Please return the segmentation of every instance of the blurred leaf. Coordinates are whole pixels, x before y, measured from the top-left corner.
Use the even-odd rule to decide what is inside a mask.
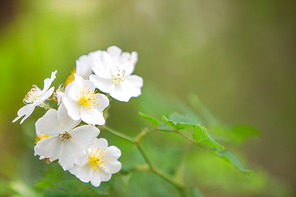
[[[139,112],[139,115],[143,117],[144,118],[149,121],[156,127],[159,125],[159,121],[156,119],[152,117],[141,112]]]
[[[74,196],[76,195],[72,194],[69,192],[61,190],[51,189],[46,189],[45,191],[44,189],[44,193],[43,196],[46,197],[61,197],[70,196]]]
[[[128,189],[128,185],[129,187],[130,180],[132,176],[132,173],[126,173],[128,174],[124,174],[120,177],[122,178],[123,190],[125,193]]]
[[[75,178],[76,179],[63,180],[59,182],[57,186],[60,188],[64,189],[71,192],[76,192],[79,188],[79,184],[81,183],[79,179]]]
[[[191,196],[194,197],[203,197],[203,196],[199,190],[200,189],[194,188],[190,190]]]
[[[235,136],[235,140],[234,138],[233,140],[240,144],[244,142],[247,139],[251,137],[259,136],[259,131],[256,129],[252,127],[248,126],[236,126],[231,129],[231,134]]]
[[[35,185],[39,188],[56,187],[50,182],[52,181],[46,180],[41,180],[35,183]]]
[[[253,172],[253,170],[249,170],[245,169],[242,163],[237,156],[236,156],[231,152],[226,150],[224,151],[213,150],[210,152],[221,158],[229,163],[233,165],[238,169],[248,175],[251,175]]]
[[[20,181],[14,181],[10,183],[10,184],[11,189],[15,190],[18,193],[23,196],[37,197],[41,195],[40,194],[30,186]]]
[[[193,128],[194,126],[194,124],[189,123],[186,121],[186,117],[183,116],[177,113],[175,113],[170,116],[170,118],[169,120],[166,116],[162,116],[162,120],[172,127],[178,130],[187,129]]]
[[[206,128],[199,125],[195,125],[193,135],[193,139],[198,143],[202,143],[212,148],[219,148],[217,149],[222,150],[225,148],[209,136],[208,132]]]
[[[112,179],[106,182],[101,182],[101,183],[99,187],[95,187],[89,183],[88,184],[89,188],[93,191],[99,195],[109,195],[109,192],[113,190],[114,190],[115,182],[115,181],[116,180]]]

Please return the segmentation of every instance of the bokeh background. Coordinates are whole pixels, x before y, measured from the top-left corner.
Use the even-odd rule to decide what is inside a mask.
[[[38,170],[42,169],[42,164],[33,154],[31,135],[34,135],[34,122],[44,113],[42,109],[36,109],[32,116],[21,125],[11,122],[16,116],[17,110],[23,106],[22,100],[33,84],[43,87],[43,80],[49,76],[52,71],[58,70],[57,77],[53,85],[57,86],[65,80],[75,66],[75,60],[82,55],[98,49],[105,50],[109,46],[116,45],[128,52],[137,51],[140,57],[134,73],[143,77],[144,81],[143,94],[127,103],[116,102],[112,105],[109,123],[115,128],[123,130],[133,137],[147,123],[138,116],[138,110],[159,117],[174,111],[180,103],[188,101],[188,94],[193,93],[198,95],[202,103],[219,119],[230,124],[250,124],[260,131],[260,138],[250,140],[239,148],[238,153],[248,168],[255,169],[254,175],[248,177],[224,163],[193,148],[188,159],[188,171],[195,169],[193,174],[187,175],[192,185],[196,185],[205,196],[270,196],[296,196],[295,114],[296,106],[296,60],[295,56],[296,36],[296,4],[291,1],[224,1],[186,0],[182,1],[170,0],[129,0],[125,1],[79,0],[1,0],[0,5],[0,126],[0,195],[30,195],[30,185],[39,180]],[[125,193],[115,190],[112,194],[116,196],[162,196],[171,192],[169,196],[178,196],[171,186],[160,187],[158,183],[162,181],[150,174],[138,173],[131,178],[130,185]],[[151,139],[154,143],[161,142],[163,146],[155,145],[151,149],[152,158],[162,167],[173,164],[158,155],[161,149],[171,149],[172,153],[167,153],[170,158],[181,151],[174,143],[175,137],[161,134]],[[121,162],[142,161],[132,146],[110,134],[100,134],[109,139],[109,143],[120,147],[126,155],[121,157]],[[148,138],[146,147],[150,147]],[[184,142],[177,141],[178,146]],[[149,194],[152,187],[155,191]]]

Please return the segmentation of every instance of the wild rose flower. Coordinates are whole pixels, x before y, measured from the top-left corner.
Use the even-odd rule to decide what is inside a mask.
[[[80,120],[74,120],[69,117],[66,108],[62,103],[57,110],[53,109],[48,110],[44,116],[39,119],[36,123],[36,130],[47,137],[37,142],[34,148],[35,154],[41,156],[41,158],[49,158],[50,163],[51,162],[57,159],[60,164],[64,170],[68,170],[72,168],[76,164],[82,166],[87,162],[88,158],[86,150],[94,144],[94,139],[100,134],[100,130],[93,126],[89,125],[85,125],[76,127],[80,122]]]
[[[94,83],[88,80],[85,80],[81,77],[75,74],[75,80],[66,87],[65,90],[64,95],[62,100],[66,108],[67,108],[68,114],[73,120],[81,120],[89,124],[100,125],[105,124],[105,120],[103,116],[103,111],[109,104],[109,100],[106,95],[96,93],[94,92],[95,88]]]
[[[108,147],[108,143],[106,139],[101,138],[99,139],[95,139],[95,144],[87,150],[88,156],[88,160],[85,166],[81,166],[76,165],[68,171],[73,174],[83,182],[88,182],[90,181],[93,186],[98,187],[102,181],[110,181],[112,174],[117,173],[121,168],[121,163],[117,160],[121,155],[121,151],[117,147],[113,146]]]
[[[94,58],[95,64],[92,68],[95,75],[91,74],[89,78],[95,85],[99,89],[104,92],[110,94],[110,96],[117,100],[121,101],[128,102],[131,97],[138,97],[141,93],[141,88],[143,85],[143,79],[136,75],[131,75],[135,69],[135,65],[138,60],[138,56],[137,52],[132,52],[131,54],[126,52],[122,52],[122,50],[116,46],[110,46],[107,50],[100,53],[96,55],[96,58]]]
[[[21,125],[30,115],[31,115],[37,105],[42,105],[45,100],[51,96],[54,90],[54,87],[48,88],[52,85],[51,84],[56,77],[57,70],[51,73],[51,78],[46,78],[44,81],[44,87],[42,91],[38,86],[34,85],[33,87],[27,94],[23,100],[26,105],[19,109],[17,113],[18,116],[11,122],[15,122],[22,117],[25,116],[20,122]]]

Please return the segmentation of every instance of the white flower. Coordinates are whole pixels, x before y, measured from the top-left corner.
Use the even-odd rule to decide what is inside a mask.
[[[95,145],[87,150],[88,156],[88,160],[87,164],[81,167],[76,165],[68,171],[73,174],[83,182],[88,182],[90,181],[93,186],[98,187],[102,181],[110,181],[112,174],[117,173],[121,168],[121,163],[117,160],[121,155],[121,151],[117,147],[113,146],[108,147],[108,143],[106,139],[101,138],[99,139],[95,139]]]
[[[95,86],[102,91],[110,94],[110,96],[117,100],[121,101],[128,102],[131,97],[138,97],[141,93],[141,88],[143,85],[143,79],[136,75],[131,75],[135,69],[135,65],[138,59],[138,55],[137,52],[132,52],[131,54],[126,52],[122,53],[121,49],[115,46],[112,46],[107,49],[107,52],[103,51],[98,55],[100,56],[95,59],[95,64],[92,68],[95,74],[95,75],[91,74],[89,79],[94,82]]]
[[[106,95],[100,94],[94,92],[95,88],[94,83],[88,80],[85,80],[81,77],[75,74],[75,78],[73,82],[67,85],[63,98],[63,102],[68,111],[68,115],[74,120],[81,120],[89,124],[94,124],[101,125],[105,124],[105,120],[103,116],[103,111],[109,104],[109,100]]]
[[[64,89],[61,84],[58,89],[57,88],[56,92],[54,92],[53,96],[53,100],[57,101],[58,103],[56,104],[60,105],[62,103],[62,99],[64,95]]]
[[[31,115],[34,110],[36,106],[41,105],[45,100],[51,96],[54,90],[54,87],[48,88],[52,85],[51,84],[56,77],[55,74],[56,76],[57,71],[53,71],[51,75],[51,79],[47,78],[44,80],[44,87],[42,91],[39,87],[38,88],[35,84],[33,87],[27,94],[23,100],[26,105],[19,109],[17,113],[18,116],[11,122],[15,122],[23,116],[26,116],[20,121],[20,125],[21,124]]]
[[[93,126],[89,125],[85,125],[76,127],[80,122],[80,120],[76,121],[72,120],[68,115],[65,107],[62,103],[57,110],[53,109],[48,110],[45,115],[36,122],[36,130],[41,133],[50,136],[46,138],[39,141],[34,148],[35,154],[41,156],[41,158],[49,158],[50,162],[51,162],[59,158],[59,162],[65,171],[74,167],[74,163],[81,166],[85,165],[88,159],[87,155],[86,150],[94,144],[94,139],[100,134],[100,130]]]
[[[95,59],[97,55],[98,57],[101,51],[99,50],[97,51],[91,52],[87,55],[83,55],[79,57],[80,58],[76,60],[76,74],[80,76],[85,79],[88,79],[90,74],[92,73],[92,68],[94,65],[94,57]]]

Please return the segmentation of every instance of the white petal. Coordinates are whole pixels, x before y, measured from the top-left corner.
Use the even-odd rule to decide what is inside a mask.
[[[47,91],[40,95],[34,102],[36,106],[42,103],[53,94],[54,90],[54,87],[51,88]]]
[[[94,144],[97,148],[104,149],[108,147],[108,143],[106,139],[102,138],[96,138],[95,140],[95,144]]]
[[[131,75],[126,78],[126,80],[116,86],[115,87],[111,93],[110,91],[110,96],[120,101],[128,102],[131,97],[136,97],[140,95],[141,93],[141,88],[143,85],[143,79],[140,77],[136,75]]]
[[[94,145],[94,141],[98,135],[99,135],[100,131],[99,129],[93,126],[89,125],[84,125],[76,128],[71,132],[71,136],[72,136],[71,140],[77,142],[75,143],[81,144],[79,145],[85,149],[86,149]]]
[[[107,51],[108,53],[113,59],[118,60],[122,52],[122,51],[119,47],[115,46],[111,46],[107,48]]]
[[[57,111],[55,109],[51,109],[47,111],[44,116],[37,120],[36,124],[35,122],[36,130],[39,132],[46,135],[58,135],[62,132],[63,132],[62,128],[60,127],[60,123],[59,123]]]
[[[59,162],[63,168],[64,170],[68,170],[72,168],[73,168],[75,162],[78,165],[82,165],[86,164],[87,160],[87,155],[85,151],[85,149],[75,142],[74,142],[70,140],[66,140],[68,141],[63,141],[59,157]]]
[[[91,56],[85,55],[83,55],[79,57],[80,58],[76,60],[76,71],[77,75],[78,75],[84,78],[84,79],[88,79],[89,75],[92,73],[93,59]]]
[[[115,161],[116,160],[121,156],[121,152],[119,148],[118,150],[118,148],[114,146],[111,146],[107,148],[105,154],[106,152],[106,156],[105,158],[111,161]]]
[[[120,56],[118,60],[119,63],[121,64],[126,62],[130,60],[131,56],[131,54],[127,52],[123,52]]]
[[[34,148],[35,154],[42,156],[46,158],[50,158],[50,160],[51,162],[55,160],[59,157],[61,148],[62,142],[61,138],[57,136],[52,136],[38,142]]]
[[[70,98],[74,100],[76,100],[76,97],[79,92],[79,91],[76,90],[74,86],[76,85],[72,82],[73,83],[68,84],[65,89],[64,95],[65,95],[69,98]]]
[[[30,104],[26,105],[19,109],[17,113],[18,116],[12,121],[13,123],[20,119],[21,117],[25,115],[25,117],[21,120],[20,124],[21,124],[31,115],[35,108],[35,105],[33,104]]]
[[[104,78],[94,75],[90,75],[89,79],[95,84],[95,88],[96,87],[103,92],[107,93],[111,92],[115,85],[112,79],[110,78]]]
[[[83,182],[87,182],[86,183],[90,181],[93,176],[94,172],[90,166],[86,165],[85,165],[81,167],[76,165],[75,164],[73,168],[68,171],[73,174]]]
[[[80,112],[79,103],[75,100],[73,100],[73,99],[69,97],[65,94],[63,97],[63,103],[65,106],[67,110],[68,115],[74,120],[80,120]]]
[[[64,104],[63,103],[59,106],[58,111],[58,119],[60,124],[60,128],[61,127],[63,131],[70,131],[80,123],[80,120],[76,120],[76,121],[74,120],[68,115],[67,110]]]
[[[103,112],[103,111],[109,104],[109,100],[107,96],[103,94],[99,94],[97,100],[96,98],[96,102],[99,102],[99,105],[95,108],[101,112]]]
[[[97,179],[99,179],[99,177],[101,181],[109,181],[111,178],[112,174],[108,174],[103,171],[100,172],[102,173],[96,172],[95,172],[92,178],[92,180]]]
[[[82,109],[80,110],[81,120],[89,124],[102,125],[106,124],[105,123],[105,120],[103,116],[103,113],[99,111],[96,109],[88,109],[86,110]]]
[[[50,80],[49,78],[46,78],[44,81],[44,87],[42,91],[39,93],[42,94],[46,91],[48,90],[51,85],[53,81],[56,77],[56,75],[57,71],[53,71],[55,72],[52,72]]]
[[[130,58],[131,63],[135,65],[137,63],[138,59],[138,53],[134,51],[131,53],[131,60]]]
[[[101,52],[99,56],[96,55],[94,58],[95,58],[95,64],[92,68],[94,73],[98,76],[104,78],[111,78],[110,68],[114,67],[114,63],[112,59],[109,54],[105,52]]]
[[[121,168],[121,163],[118,161],[111,161],[107,164],[109,165],[106,165],[105,169],[103,169],[101,170],[108,174],[113,174],[119,172]]]
[[[92,179],[91,180],[91,184],[96,187],[100,186],[102,180],[101,180],[100,176],[96,175],[93,175]],[[96,174],[95,172],[94,174]]]
[[[137,88],[141,88],[143,85],[143,79],[139,76],[135,75],[131,75],[127,77],[125,81],[125,82],[130,84],[130,86]]]
[[[95,86],[93,82],[89,80],[83,80],[83,87],[87,86],[89,89],[89,91],[94,91],[95,90]]]

